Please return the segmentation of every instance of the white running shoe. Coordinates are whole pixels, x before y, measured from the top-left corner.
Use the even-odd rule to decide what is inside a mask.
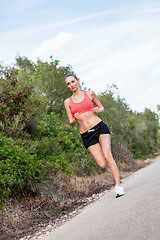
[[[123,188],[124,187],[118,186],[116,184],[115,189],[115,197],[117,198],[122,196],[125,195],[125,192]]]

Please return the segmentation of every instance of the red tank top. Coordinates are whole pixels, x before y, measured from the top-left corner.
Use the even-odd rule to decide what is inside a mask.
[[[77,103],[73,102],[72,97],[70,97],[70,108],[73,115],[78,112],[80,114],[90,111],[92,111],[94,107],[93,104],[92,100],[89,97],[85,91],[84,92],[84,99],[80,102]]]

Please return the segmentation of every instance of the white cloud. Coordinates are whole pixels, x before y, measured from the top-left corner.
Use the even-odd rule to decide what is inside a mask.
[[[133,109],[141,111],[148,106],[154,109],[159,102],[159,94],[157,90],[160,73],[160,44],[160,34],[159,30],[160,24],[160,9],[158,4],[149,4],[140,5],[135,4],[124,8],[117,8],[84,16],[77,15],[77,18],[70,19],[70,17],[65,20],[62,17],[62,21],[54,21],[46,23],[41,23],[35,27],[34,24],[31,28],[18,29],[11,33],[6,33],[7,39],[11,39],[12,34],[12,41],[7,49],[12,46],[13,40],[17,50],[19,46],[21,54],[27,53],[26,55],[33,59],[38,58],[48,60],[51,55],[56,59],[58,59],[62,65],[70,64],[81,80],[87,87],[92,89],[97,92],[104,91],[107,84],[115,83],[118,87],[122,97],[125,97],[127,101]],[[30,38],[37,35],[37,39]],[[54,37],[50,36],[52,31]],[[7,51],[9,55],[10,50]]]
[[[150,74],[150,76],[151,80],[157,78],[157,79],[160,78],[160,65],[159,65],[154,68],[152,70]]]
[[[160,102],[159,97],[160,82],[158,83],[156,83],[149,87],[144,92],[141,96],[141,97],[138,98],[137,105],[139,101],[139,105],[144,107],[144,102],[146,108],[150,108],[155,111],[157,110],[157,106]]]
[[[156,109],[156,101],[159,100],[155,96],[153,100],[153,89],[157,95],[156,86],[155,88],[160,68],[158,64],[160,59],[160,45],[159,47],[160,38],[159,27],[160,17],[151,16],[151,17],[144,20],[142,14],[140,17],[125,19],[104,24],[99,27],[75,30],[74,32],[62,32],[52,39],[44,42],[32,54],[32,56],[39,56],[46,59],[51,55],[60,60],[62,64],[70,64],[82,82],[84,82],[87,87],[92,89],[97,92],[104,91],[108,83],[109,84],[116,84],[120,91],[122,97],[125,97],[133,110],[143,111],[146,106]],[[152,94],[148,94],[150,90]]]
[[[49,40],[43,42],[38,48],[34,50],[31,56],[32,59],[36,57],[44,58],[48,57],[47,58],[52,55],[56,56],[55,55],[58,51],[61,52],[66,49],[64,48],[73,43],[78,37],[78,35],[66,32],[61,32],[63,33],[60,33],[55,37]]]

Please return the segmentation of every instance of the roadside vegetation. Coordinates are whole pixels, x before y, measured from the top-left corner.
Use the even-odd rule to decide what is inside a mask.
[[[72,210],[76,206],[81,205],[85,198],[109,188],[113,185],[113,180],[110,174],[106,173],[98,167],[93,159],[84,148],[78,130],[78,126],[72,127],[69,124],[64,107],[64,100],[71,95],[64,82],[64,77],[73,71],[71,66],[61,66],[59,61],[55,60],[51,57],[49,63],[38,59],[36,63],[31,61],[25,57],[17,56],[13,66],[8,66],[0,65],[0,207],[1,215],[0,213],[1,226],[0,231],[1,239],[15,239],[28,233],[33,231],[40,223],[55,219],[65,213]],[[98,96],[106,111],[100,117],[105,121],[111,130],[112,140],[112,152],[122,175],[136,170],[144,165],[143,161],[147,158],[152,157],[154,153],[158,151],[160,144],[160,134],[159,115],[146,107],[143,112],[133,112],[125,100],[119,96],[117,86],[106,86],[106,89]],[[81,90],[86,89],[83,83],[81,83]],[[156,107],[160,110],[160,106]]]

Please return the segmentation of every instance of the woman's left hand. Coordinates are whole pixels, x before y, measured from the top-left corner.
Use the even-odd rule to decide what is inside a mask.
[[[94,107],[93,111],[97,113],[99,113],[99,108],[98,107]]]
[[[100,113],[104,111],[104,110],[103,106],[102,108],[94,107],[93,111],[97,113]]]

